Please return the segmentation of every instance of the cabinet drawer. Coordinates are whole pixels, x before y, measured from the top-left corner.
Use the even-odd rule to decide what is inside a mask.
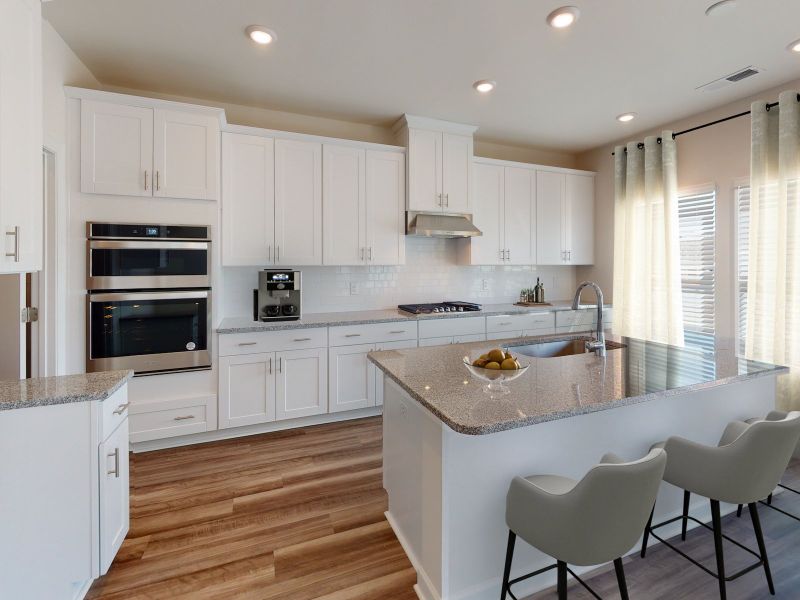
[[[135,413],[130,415],[130,434],[131,442],[140,442],[207,431],[206,404],[200,404],[192,406],[156,411]]]
[[[486,338],[488,340],[496,340],[505,339],[518,338],[523,336],[523,330],[513,330],[511,331],[505,331],[493,332],[487,333]]]
[[[452,344],[455,339],[451,336],[445,336],[443,337],[424,338],[419,340],[419,347],[427,347],[445,345]]]
[[[500,315],[490,316],[486,318],[486,325],[487,333],[510,332],[521,332],[526,325],[526,320],[529,315]]]
[[[544,330],[552,330],[555,326],[555,313],[549,312],[545,313],[533,313],[524,315],[524,322],[523,320],[524,329],[529,330],[543,329]]]
[[[330,347],[340,346],[417,339],[417,323],[413,321],[407,322],[396,322],[330,327]]]
[[[419,321],[419,338],[430,338],[448,336],[479,334],[486,334],[486,319],[483,317],[448,317],[437,319],[427,319]]]
[[[127,386],[124,386],[100,403],[102,408],[102,429],[100,433],[99,440],[105,440],[128,416],[128,405]]]
[[[560,327],[582,325],[590,325],[594,322],[596,314],[596,309],[581,309],[579,310],[572,310],[560,311],[556,313],[556,326]]]
[[[299,329],[280,331],[231,334],[223,334],[219,336],[219,356],[259,353],[277,351],[323,347],[327,346],[327,328],[314,328],[312,329]]]

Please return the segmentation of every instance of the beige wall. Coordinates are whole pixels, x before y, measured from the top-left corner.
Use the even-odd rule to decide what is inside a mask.
[[[678,137],[678,187],[685,189],[712,183],[717,188],[716,288],[716,327],[718,335],[726,338],[725,345],[733,339],[735,328],[735,303],[733,274],[735,266],[733,259],[735,224],[734,188],[738,182],[749,177],[750,145],[750,117],[744,117]],[[614,160],[611,155],[615,142],[578,155],[578,167],[596,172],[596,242],[594,266],[578,268],[578,278],[598,281],[609,299],[613,299],[613,246]],[[678,131],[748,110],[753,100],[776,101],[779,92],[786,89],[800,89],[800,80],[766,90],[754,96],[682,120],[667,124],[653,131],[630,135],[616,143],[635,140],[666,130]]]

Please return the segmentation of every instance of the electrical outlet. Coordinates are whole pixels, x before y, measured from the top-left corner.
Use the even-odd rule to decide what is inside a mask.
[[[482,280],[481,289],[483,291],[489,291],[489,283],[488,279],[484,279]]]
[[[350,296],[359,295],[359,284],[356,282],[350,282]]]

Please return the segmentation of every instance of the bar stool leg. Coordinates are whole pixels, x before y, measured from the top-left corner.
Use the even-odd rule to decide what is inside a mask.
[[[687,527],[688,521],[689,506],[691,493],[685,489],[683,500],[683,511],[682,528],[681,537],[682,541],[686,540]]]
[[[622,560],[623,559],[619,558],[614,560],[614,564],[618,583],[619,587],[621,600],[629,600]]]
[[[739,504],[737,508],[737,517],[741,517],[743,508],[743,504]]]
[[[649,537],[653,518],[654,514],[655,504],[652,509],[647,523],[644,531],[641,552],[641,557],[644,558],[646,554],[647,544]]]
[[[719,584],[720,600],[726,600],[726,587],[722,535],[722,530],[720,512],[720,505],[718,500],[710,500],[712,516],[717,570],[717,575]]]
[[[761,557],[763,562],[764,569],[769,589],[771,595],[775,595],[775,591],[765,545],[756,503],[750,503],[748,506]]]
[[[565,562],[557,561],[557,584],[558,600],[567,600],[567,566]]]
[[[516,535],[513,531],[509,530],[507,549],[502,583],[500,600],[505,600],[509,585],[510,574],[514,551]]]

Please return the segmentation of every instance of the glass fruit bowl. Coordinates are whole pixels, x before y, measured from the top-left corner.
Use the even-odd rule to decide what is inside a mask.
[[[510,394],[510,389],[504,383],[513,381],[519,378],[529,369],[530,365],[520,365],[516,359],[513,359],[519,368],[511,369],[493,369],[475,365],[473,363],[482,357],[471,358],[466,355],[463,359],[464,365],[472,376],[487,383],[483,387],[484,392],[491,395],[496,396]]]

